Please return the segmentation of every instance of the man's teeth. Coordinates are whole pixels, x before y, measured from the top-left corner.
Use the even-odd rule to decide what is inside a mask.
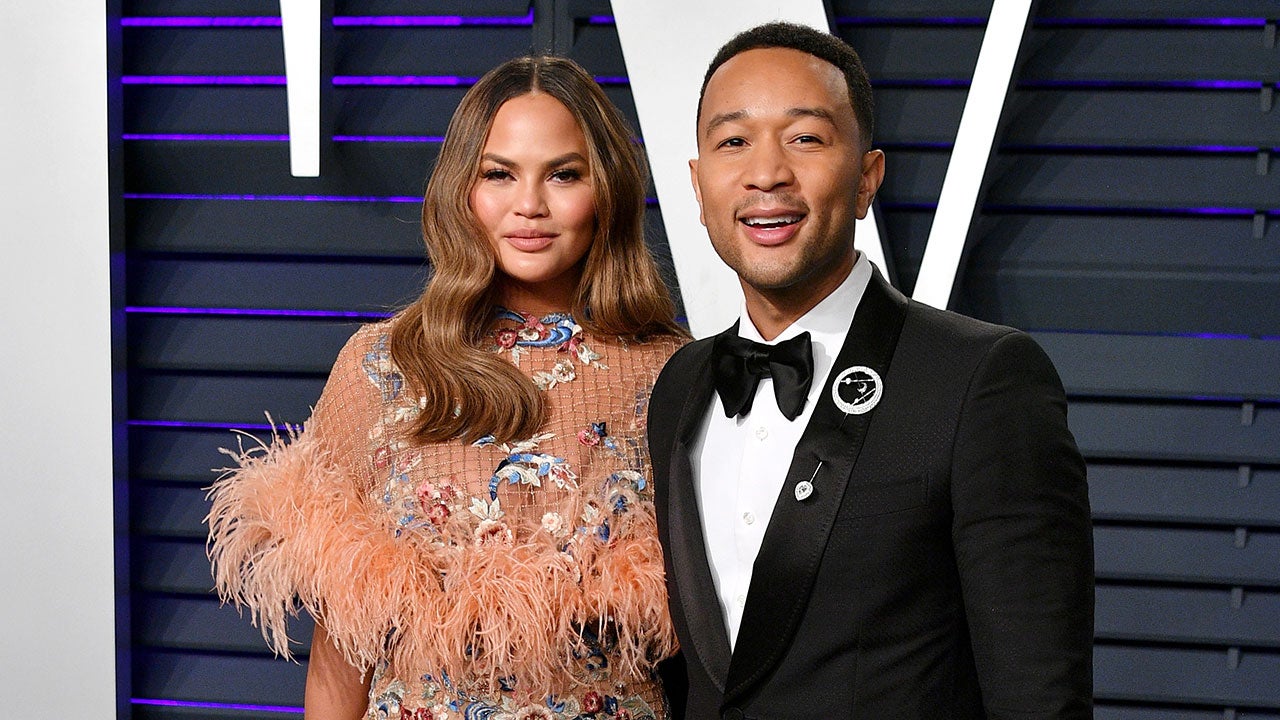
[[[751,227],[768,228],[780,227],[800,221],[800,216],[778,216],[766,218],[756,217],[744,218],[743,222]]]

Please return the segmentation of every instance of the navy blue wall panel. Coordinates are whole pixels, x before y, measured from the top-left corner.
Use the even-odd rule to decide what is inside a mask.
[[[969,240],[955,305],[969,314],[1031,330],[1057,364],[1070,396],[1070,423],[1089,462],[1098,567],[1096,682],[1100,720],[1280,720],[1280,324],[1280,174],[1272,158],[1279,149],[1277,5],[1260,1],[1040,0],[1027,33]],[[214,598],[203,539],[204,489],[230,460],[217,449],[241,442],[230,426],[267,434],[267,412],[276,423],[304,421],[340,346],[359,323],[381,318],[414,296],[424,281],[418,199],[452,111],[474,76],[539,44],[572,56],[603,80],[608,95],[636,122],[623,59],[607,0],[392,0],[323,2],[322,177],[290,177],[279,26],[183,27],[139,20],[173,17],[273,18],[280,12],[276,0],[133,0],[124,3],[119,45],[124,77],[112,79],[123,130],[117,185],[123,188],[128,391],[121,396],[128,419],[130,608],[129,667],[139,720],[207,720],[297,716],[306,667],[274,658],[249,620]],[[860,49],[879,102],[876,138],[888,154],[888,176],[878,200],[899,286],[913,289],[991,6],[990,0],[830,1],[835,32]],[[463,26],[370,27],[355,16],[469,16]],[[657,205],[646,220],[660,264],[671,267]],[[366,79],[386,75],[442,78],[457,84],[387,86]],[[303,661],[312,626],[302,617],[294,624]],[[188,76],[226,76],[257,84],[221,84]]]

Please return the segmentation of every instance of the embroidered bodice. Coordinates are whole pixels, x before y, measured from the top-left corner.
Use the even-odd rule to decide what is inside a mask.
[[[587,336],[567,314],[532,317],[500,310],[488,348],[507,357],[547,394],[549,418],[534,436],[517,441],[415,443],[406,434],[420,408],[389,355],[387,322],[361,328],[342,350],[311,419],[292,439],[239,453],[239,465],[220,478],[211,491],[210,540],[217,584],[224,597],[249,607],[276,651],[289,654],[284,622],[297,603],[317,617],[351,663],[374,672],[367,718],[434,720],[461,718],[663,718],[666,709],[652,673],[654,663],[674,651],[654,519],[644,427],[649,392],[658,371],[680,341],[666,337],[642,343]]]

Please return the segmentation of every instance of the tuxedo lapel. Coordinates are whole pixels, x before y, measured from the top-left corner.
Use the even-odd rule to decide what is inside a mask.
[[[877,413],[845,414],[832,400],[831,383],[844,369],[863,365],[886,377],[906,312],[907,300],[890,287],[876,270],[864,293],[846,338],[797,447],[754,565],[749,591],[725,686],[725,702],[732,702],[768,675],[791,643],[808,601],[829,535],[868,427]],[[796,485],[812,478],[813,494],[803,501],[797,500]]]
[[[691,371],[686,379],[688,391],[678,419],[667,480],[668,496],[668,527],[670,563],[679,595],[678,600],[694,645],[693,652],[722,693],[729,668],[730,654],[726,628],[711,573],[693,476],[690,451],[695,436],[710,405],[714,385],[710,359],[711,338],[691,350],[698,353],[690,362]],[[727,332],[736,332],[736,325]]]

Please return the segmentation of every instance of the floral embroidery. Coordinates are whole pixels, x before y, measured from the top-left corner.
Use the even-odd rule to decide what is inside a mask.
[[[502,308],[495,308],[495,315],[498,319],[518,323],[517,327],[501,327],[491,333],[494,351],[510,353],[513,363],[519,366],[521,358],[529,347],[547,348],[553,347],[586,365],[590,365],[603,369],[608,367],[598,362],[602,356],[587,346],[583,339],[583,330],[568,313],[552,313],[540,318],[528,314],[518,313]],[[570,362],[562,361],[557,363],[552,373],[536,373],[534,379],[542,389],[549,389],[556,384],[573,380],[576,375]]]
[[[504,443],[498,444],[490,434],[472,444],[478,447],[493,445],[508,454],[500,461],[488,485],[490,500],[496,500],[498,489],[504,479],[510,485],[520,484],[541,487],[543,478],[548,478],[560,489],[577,488],[577,476],[570,468],[567,460],[549,454],[532,452],[537,449],[538,443],[554,437],[552,433],[543,433],[526,440],[511,444]]]
[[[512,329],[498,329],[495,334],[495,339],[500,348],[509,350],[516,347],[519,337],[518,333]]]
[[[506,514],[501,509],[500,500],[495,499],[490,503],[486,503],[483,499],[473,497],[470,509],[471,513],[481,520],[499,520]]]
[[[498,720],[579,720],[586,716],[599,720],[657,720],[657,714],[640,695],[622,698],[589,689],[579,697],[548,695],[541,704],[518,703],[513,696],[517,681],[515,675],[499,679],[501,695],[494,698],[480,698],[457,687],[443,672],[439,681],[430,674],[421,675],[421,705],[413,709],[403,708],[405,697],[410,694],[402,680],[394,680],[371,701],[366,720],[452,720],[460,718]],[[584,634],[590,648],[589,653],[595,661],[607,663],[599,652],[600,641],[592,630],[585,630]],[[371,685],[376,686],[388,668],[384,660],[375,669]]]
[[[425,514],[428,521],[437,528],[442,528],[452,512],[448,504],[459,496],[453,484],[453,477],[437,484],[427,480],[419,485],[415,492],[421,509]]]
[[[474,530],[474,542],[477,547],[490,543],[506,544],[510,546],[514,541],[514,535],[510,528],[501,519],[506,514],[501,508],[500,500],[495,499],[490,504],[481,499],[472,497],[470,512],[481,520]]]
[[[365,353],[361,363],[362,368],[368,378],[379,390],[384,402],[390,402],[398,399],[403,388],[404,382],[402,374],[393,364],[388,346],[388,337],[382,334],[369,352]]]
[[[385,720],[401,715],[401,707],[405,689],[404,682],[395,679],[385,690],[380,693],[371,702],[367,716],[375,720]],[[378,675],[385,671],[385,667],[380,665],[378,669]]]
[[[541,528],[553,537],[560,538],[568,534],[569,531],[567,522],[561,514],[554,512],[546,512],[541,519]]]
[[[576,379],[576,372],[572,364],[564,359],[556,362],[550,372],[537,371],[533,374],[532,379],[538,388],[545,391],[554,388],[557,384],[569,382]]]
[[[587,446],[596,446],[600,444],[602,438],[608,437],[606,422],[600,422],[598,423],[591,423],[589,427],[578,432],[577,438],[580,443]]]
[[[495,520],[487,519],[480,522],[474,532],[474,540],[477,547],[489,544],[495,544],[510,545],[514,543],[514,535],[511,529],[505,523]]]

